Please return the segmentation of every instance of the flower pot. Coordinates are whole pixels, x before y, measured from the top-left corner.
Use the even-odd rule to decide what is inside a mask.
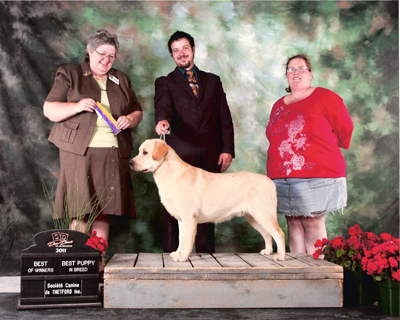
[[[385,279],[377,283],[378,293],[378,298],[379,310],[385,313],[388,313],[392,315],[400,315],[399,312],[399,281],[393,281],[390,279]]]
[[[344,270],[343,293],[343,303],[344,307],[350,307],[364,305],[364,306],[371,305],[377,300],[377,295],[375,283],[373,282],[373,278],[362,271],[356,271]]]

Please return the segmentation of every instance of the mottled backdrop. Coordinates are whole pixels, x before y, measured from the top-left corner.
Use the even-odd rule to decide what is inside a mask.
[[[235,128],[236,157],[229,171],[247,170],[264,174],[268,144],[264,133],[273,103],[285,93],[284,64],[288,56],[299,53],[308,53],[314,67],[313,86],[323,86],[336,92],[344,99],[355,125],[351,149],[342,151],[347,161],[349,200],[344,214],[329,215],[327,222],[329,237],[345,234],[349,226],[359,223],[364,230],[391,233],[398,236],[399,182],[399,135],[398,2],[326,1],[317,2],[255,1],[189,1],[31,2],[1,1],[0,6],[0,209],[0,274],[19,274],[19,251],[31,245],[34,234],[53,226],[42,188],[43,181],[49,189],[55,187],[59,168],[58,150],[46,140],[53,124],[42,115],[42,104],[53,83],[55,71],[62,64],[82,61],[88,36],[98,28],[105,28],[119,36],[121,51],[114,66],[129,75],[144,110],[144,119],[133,135],[136,149],[145,139],[155,137],[153,104],[155,79],[172,71],[174,66],[166,45],[169,36],[178,29],[192,34],[196,41],[196,63],[201,69],[221,75],[233,117]],[[115,252],[161,252],[162,217],[156,188],[151,174],[132,173],[138,210],[138,219],[114,224],[108,258]],[[239,218],[216,226],[217,251],[257,252],[262,246],[262,238],[244,222]],[[286,231],[285,221],[281,218],[280,225]]]

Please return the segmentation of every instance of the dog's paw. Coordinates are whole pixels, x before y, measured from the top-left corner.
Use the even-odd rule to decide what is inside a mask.
[[[264,256],[268,256],[273,252],[271,248],[271,250],[264,249],[259,253]]]
[[[176,263],[177,262],[186,262],[188,260],[189,256],[190,255],[183,255],[177,251],[173,252],[170,255]]]
[[[175,252],[171,252],[170,257],[172,257],[174,261],[178,261],[177,259],[179,258],[180,254],[178,251],[173,251]]]
[[[178,259],[178,260],[175,261],[184,262],[188,261],[188,256],[185,257],[185,256],[180,255]]]
[[[273,260],[276,261],[284,261],[286,259],[286,255],[284,254],[276,254],[273,256]]]
[[[185,257],[181,255],[174,255],[176,256],[172,256],[173,260],[176,262],[184,262],[188,261],[188,257]]]

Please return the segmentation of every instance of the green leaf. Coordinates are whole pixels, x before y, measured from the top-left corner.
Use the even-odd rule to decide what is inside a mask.
[[[377,281],[382,281],[383,280],[383,276],[381,275],[377,275],[373,278]]]
[[[342,257],[345,251],[342,249],[341,249],[337,251],[336,256],[338,257]]]

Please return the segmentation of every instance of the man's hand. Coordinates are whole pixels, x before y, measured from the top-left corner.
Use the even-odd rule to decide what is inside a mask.
[[[232,161],[232,155],[228,153],[221,153],[219,159],[218,165],[220,165],[222,164],[221,168],[221,172],[223,172],[227,170],[230,165]]]
[[[160,121],[159,121],[155,128],[156,131],[158,135],[160,135],[167,134],[167,133],[169,130],[170,126],[167,120],[162,120]]]

